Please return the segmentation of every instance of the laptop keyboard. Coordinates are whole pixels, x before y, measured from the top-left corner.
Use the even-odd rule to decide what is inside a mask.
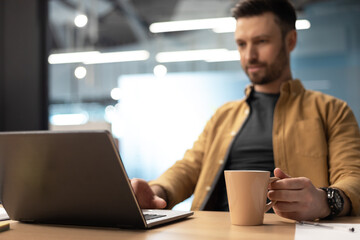
[[[151,220],[162,217],[164,217],[167,215],[152,214],[144,214],[145,220]]]

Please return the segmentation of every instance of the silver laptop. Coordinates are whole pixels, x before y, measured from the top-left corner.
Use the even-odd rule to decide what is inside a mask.
[[[132,228],[147,228],[177,220],[190,216],[194,213],[190,211],[156,210],[141,210],[137,201],[116,146],[109,131],[54,132],[50,131],[38,131],[36,132],[10,132],[0,133],[0,200],[11,219],[25,222],[38,223],[82,225],[121,227]]]

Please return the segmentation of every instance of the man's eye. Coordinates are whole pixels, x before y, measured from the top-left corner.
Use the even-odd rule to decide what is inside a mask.
[[[238,43],[238,47],[245,47],[246,44],[244,43]]]

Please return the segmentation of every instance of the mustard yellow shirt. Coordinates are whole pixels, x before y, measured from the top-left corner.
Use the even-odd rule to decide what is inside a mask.
[[[352,111],[345,102],[328,95],[315,91],[305,90],[299,80],[290,80],[282,84],[280,95],[274,111],[273,130],[273,149],[275,166],[280,168],[292,177],[308,177],[316,187],[324,187],[331,186],[342,190],[349,198],[352,204],[352,215],[360,215],[360,134],[358,125]],[[187,150],[183,159],[177,162],[156,180],[152,181],[150,185],[158,184],[165,189],[168,199],[168,207],[170,208],[194,194],[191,210],[202,210],[224,166],[228,150],[235,136],[248,116],[250,110],[246,100],[252,90],[250,85],[246,90],[246,97],[242,100],[230,102],[220,107],[206,125],[204,130],[191,149]]]

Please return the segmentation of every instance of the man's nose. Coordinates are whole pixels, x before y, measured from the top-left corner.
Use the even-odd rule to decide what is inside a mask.
[[[253,45],[249,45],[247,49],[246,48],[245,57],[246,62],[252,62],[257,61],[258,57],[258,54],[256,49]]]

